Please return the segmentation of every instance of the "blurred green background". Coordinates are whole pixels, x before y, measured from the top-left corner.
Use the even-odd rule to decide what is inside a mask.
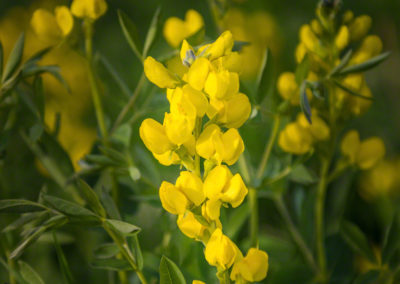
[[[146,169],[149,182],[135,182],[121,178],[120,206],[125,219],[143,228],[139,238],[145,254],[145,273],[156,279],[160,255],[164,254],[173,259],[183,270],[188,279],[214,279],[202,255],[202,247],[182,235],[176,228],[174,217],[162,210],[157,197],[157,188],[162,180],[173,181],[178,172],[176,167],[167,168],[157,164],[138,137],[138,128],[142,120],[148,116],[160,118],[168,106],[165,97],[160,91],[147,83],[139,98],[138,105],[146,105],[133,121],[129,155],[147,157],[136,161],[138,166]],[[392,51],[388,60],[372,71],[367,73],[367,81],[375,99],[371,108],[364,116],[353,121],[348,128],[357,128],[363,137],[378,136],[384,138],[388,157],[396,158],[400,152],[400,90],[400,1],[349,1],[343,0],[343,10],[351,9],[356,15],[369,14],[373,20],[372,33],[381,37],[385,51]],[[218,34],[207,1],[165,0],[161,1],[115,0],[108,2],[109,8],[105,16],[96,23],[94,49],[113,66],[132,91],[135,87],[142,71],[141,64],[131,51],[118,24],[117,9],[123,10],[136,24],[140,38],[144,39],[152,17],[157,7],[161,6],[161,22],[172,16],[183,18],[187,9],[194,9],[201,13],[205,21],[206,39],[213,40]],[[250,0],[232,2],[232,6],[248,14],[265,11],[275,23],[276,38],[271,41],[277,74],[284,71],[293,71],[295,67],[294,52],[298,42],[298,29],[314,17],[316,1],[303,1]],[[260,246],[269,253],[271,269],[265,283],[304,283],[309,281],[310,272],[301,265],[302,261],[286,234],[278,230],[282,222],[272,202],[262,199],[260,206]],[[0,188],[0,199],[15,198],[37,199],[39,191],[44,183],[53,191],[58,193],[57,187],[46,175],[41,172],[33,155],[16,133],[5,156],[1,157]],[[60,235],[64,251],[70,264],[77,283],[112,283],[113,276],[107,272],[90,268],[89,264],[94,248],[106,240],[101,230],[93,229],[86,230],[68,225]],[[345,215],[360,226],[377,247],[382,241],[382,236],[390,221],[391,211],[398,203],[391,203],[389,197],[380,197],[375,200],[364,200],[357,192],[358,180],[345,177],[330,191],[345,187],[351,188]],[[29,27],[29,15],[36,8],[70,3],[63,1],[18,1],[0,0],[0,41],[15,41],[20,31]],[[56,253],[50,236],[45,236],[26,251],[22,258],[35,267],[48,283],[61,283]],[[127,100],[100,62],[97,70],[101,80],[107,118],[113,122]],[[252,164],[257,164],[269,134],[269,122],[249,121],[242,130]],[[290,187],[287,198],[290,210],[309,243],[313,243],[312,235],[307,228],[313,218],[301,209],[308,201],[309,195],[305,189]],[[74,104],[83,106],[79,113],[89,135],[77,133],[77,140],[94,141],[95,119],[86,88],[83,94],[71,96],[66,105],[60,104],[59,109],[73,108]],[[336,234],[328,238],[328,254],[338,272],[336,283],[346,283],[341,277],[352,265],[354,261],[346,246]],[[159,32],[155,45],[150,54],[156,58],[172,50]],[[244,224],[234,235],[245,249],[248,245],[246,238],[247,228]],[[52,101],[61,96],[56,88],[49,88],[47,100]],[[237,215],[228,214],[221,217],[231,224],[237,223]],[[85,85],[85,74],[78,77],[67,77],[75,83]],[[0,229],[17,216],[1,216]],[[33,118],[21,111],[18,119],[23,124]],[[7,272],[0,265],[0,283],[7,281]],[[329,207],[334,201],[328,192],[328,219],[330,215]],[[95,182],[99,176],[89,176],[89,182]],[[251,89],[253,80],[249,79],[247,84]],[[82,44],[78,40],[75,47],[80,48]],[[14,12],[23,8],[24,14]],[[72,129],[66,136],[75,134]],[[14,16],[14,21],[5,20]],[[66,54],[65,61],[71,58]],[[260,25],[259,29],[268,29]]]

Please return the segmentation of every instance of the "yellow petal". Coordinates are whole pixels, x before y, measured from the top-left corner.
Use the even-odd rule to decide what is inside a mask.
[[[209,172],[204,182],[203,188],[204,190],[205,196],[211,200],[219,200],[222,195],[222,194],[229,182],[232,177],[232,175],[230,171],[225,165],[220,165],[222,166],[217,166]]]
[[[202,236],[205,229],[205,227],[197,220],[192,212],[188,211],[184,214],[179,215],[177,220],[177,224],[182,233],[189,237],[189,238],[200,239]]]
[[[182,171],[176,182],[176,186],[180,191],[184,193],[189,200],[197,206],[198,206],[205,200],[205,196],[203,190],[203,184],[201,179],[195,174],[191,172],[187,171]]]
[[[196,109],[196,115],[200,117],[204,116],[205,113],[208,108],[208,101],[204,93],[193,88],[189,85],[188,84],[183,87],[183,92],[186,96],[187,98],[193,105]]]
[[[220,214],[220,210],[222,203],[220,200],[208,200],[203,204],[202,209],[202,214],[206,219],[211,220],[219,220]]]
[[[179,146],[187,142],[192,137],[192,133],[194,128],[194,120],[191,118],[178,113],[165,113],[164,122],[165,132],[167,136],[169,141],[170,141],[174,144]]]
[[[187,79],[189,84],[195,89],[201,91],[204,87],[205,82],[208,76],[210,67],[210,63],[206,58],[200,57],[201,58],[197,58],[191,66],[187,74]]]
[[[349,31],[347,27],[348,26],[342,25],[337,34],[335,39],[335,43],[336,47],[340,50],[344,49],[349,43],[349,37],[350,39]]]
[[[179,82],[172,74],[172,73],[159,62],[154,59],[154,58],[149,56],[145,59],[144,64],[144,71],[146,75],[146,76],[149,80],[150,81],[156,85],[161,88],[175,88],[179,83]]]
[[[233,165],[238,160],[239,156],[243,153],[244,149],[244,144],[242,139],[239,133],[236,128],[232,128],[225,132],[222,136],[222,141],[224,148],[223,157],[223,161],[229,165]]]
[[[268,255],[264,251],[254,248],[250,248],[246,256],[239,261],[235,263],[230,276],[232,280],[236,280],[240,278],[250,282],[259,282],[263,280],[267,275],[268,270],[269,266],[268,261]]]
[[[357,161],[356,160],[360,146],[360,142],[359,133],[354,130],[350,130],[343,138],[341,144],[341,150],[342,154],[348,158],[350,163],[353,164]]]
[[[145,119],[142,123],[140,127],[139,132],[141,138],[146,147],[152,152],[156,154],[163,154],[168,151],[172,150],[173,145],[168,138],[162,125],[153,119]]]
[[[205,257],[209,264],[217,267],[223,270],[227,269],[227,268],[231,267],[236,258],[237,254],[237,246],[226,236],[222,232],[218,227],[213,233],[210,238],[206,246],[205,251]]]
[[[223,103],[225,104],[222,112],[219,116],[217,120],[218,122],[222,123],[225,127],[230,128],[238,128],[242,126],[244,122],[248,119],[251,113],[251,107],[250,102],[248,98],[245,94],[239,93]]]
[[[372,20],[370,16],[366,15],[362,15],[356,18],[355,18],[349,27],[350,35],[352,41],[358,41],[362,39],[368,32],[371,27],[372,23]]]
[[[107,10],[107,4],[105,0],[74,0],[71,5],[71,13],[75,16],[79,18],[89,18],[93,20],[95,20],[104,14]]]
[[[216,124],[211,124],[204,129],[200,135],[196,143],[196,152],[202,157],[207,160],[214,158],[221,162],[222,158],[222,153],[218,153],[223,146],[222,141],[222,134],[220,129]]]
[[[159,190],[159,194],[162,205],[165,210],[172,214],[184,214],[188,206],[188,201],[184,194],[172,184],[168,182],[164,181],[163,181],[161,185]]]
[[[61,35],[61,31],[58,26],[56,19],[53,14],[48,11],[44,9],[37,9],[33,14],[31,21],[31,25],[35,34],[39,37],[44,40],[52,41],[56,41],[60,39]]]
[[[367,169],[371,168],[380,160],[384,157],[385,153],[385,146],[382,140],[378,137],[373,137],[363,141],[360,146],[356,162],[359,167],[364,170]]]
[[[224,55],[228,54],[232,49],[234,42],[232,34],[230,31],[224,31],[218,38],[214,43],[212,43],[210,47],[206,50],[206,54],[209,56],[210,60],[213,60]]]
[[[300,101],[299,90],[299,88],[296,82],[295,76],[294,73],[290,72],[284,72],[279,76],[277,85],[278,91],[282,98],[283,98],[290,101],[292,105],[298,105]]]
[[[235,208],[238,207],[243,201],[248,192],[248,190],[243,181],[240,175],[241,174],[235,174],[231,179],[227,188],[226,189],[223,193],[221,199],[222,201],[230,203],[234,209]]]
[[[173,151],[168,151],[162,154],[157,154],[153,152],[153,156],[157,159],[159,163],[165,166],[169,166],[174,164],[178,164],[180,163],[180,159],[178,155]]]
[[[73,27],[74,23],[74,20],[70,11],[67,6],[59,6],[55,8],[55,15],[57,23],[63,35],[64,36],[68,35],[71,31]]]
[[[310,151],[312,144],[312,140],[311,133],[306,129],[302,127],[297,123],[290,123],[280,132],[278,142],[279,146],[285,151],[291,153],[301,155],[299,154],[304,154]]]

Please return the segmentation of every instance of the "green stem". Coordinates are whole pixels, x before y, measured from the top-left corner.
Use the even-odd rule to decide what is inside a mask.
[[[220,275],[218,276],[219,282],[221,284],[231,284],[229,273],[229,270],[225,270],[225,271],[218,273]]]
[[[312,269],[315,271],[319,270],[318,269],[313,256],[310,250],[304,241],[301,235],[295,226],[286,207],[284,203],[281,195],[277,195],[276,198],[273,199],[278,210],[280,214],[285,222],[289,232],[293,240],[298,247],[304,258]]]
[[[274,122],[272,131],[267,144],[266,145],[263,155],[256,174],[256,179],[259,180],[263,177],[264,171],[266,167],[268,161],[274,144],[276,139],[280,124],[280,115],[276,115],[275,117],[274,115]]]
[[[259,225],[258,214],[258,201],[257,190],[254,188],[249,188],[249,203],[251,212],[250,219],[250,233],[251,247],[259,248],[258,247],[258,229]]]
[[[326,282],[326,258],[324,242],[324,226],[323,222],[324,218],[324,207],[326,192],[328,181],[328,173],[330,165],[330,159],[325,158],[322,162],[321,172],[320,176],[320,180],[317,189],[317,193],[315,207],[315,220],[316,240],[316,244],[318,264],[320,271],[321,282]]]
[[[114,132],[122,122],[130,109],[132,109],[139,95],[145,81],[145,76],[143,72],[134,91],[128,102],[119,114],[110,132],[110,134]]]
[[[88,71],[89,81],[92,93],[92,97],[96,115],[97,120],[102,138],[106,140],[108,136],[107,131],[105,124],[103,109],[98,88],[94,73],[92,58],[92,43],[93,27],[93,23],[90,19],[85,19],[84,25],[85,35],[85,48],[86,56],[88,63]]]

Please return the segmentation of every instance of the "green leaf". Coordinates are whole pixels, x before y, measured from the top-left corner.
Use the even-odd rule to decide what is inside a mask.
[[[120,233],[125,236],[130,236],[135,234],[139,232],[141,229],[138,227],[129,223],[123,221],[111,219],[107,219],[105,222],[113,227],[114,229]]]
[[[263,59],[259,73],[257,79],[257,90],[256,97],[255,99],[256,103],[261,104],[266,97],[268,97],[272,96],[274,89],[274,83],[273,64],[273,60],[272,55],[269,49],[267,47],[264,54]]]
[[[80,189],[80,192],[82,192],[90,208],[95,212],[102,217],[106,217],[106,213],[104,208],[101,203],[99,198],[96,193],[86,182],[81,179],[78,180],[78,185]]]
[[[149,51],[151,47],[154,42],[157,33],[157,29],[160,16],[161,9],[162,8],[158,7],[155,12],[154,14],[147,33],[144,45],[143,52],[143,58],[147,57]]]
[[[84,216],[88,217],[92,217],[95,219],[97,219],[96,215],[91,211],[81,206],[69,201],[56,197],[48,195],[42,195],[43,200],[50,206],[56,210],[68,216],[79,217]]]
[[[61,247],[57,239],[55,232],[53,232],[53,238],[60,267],[61,272],[65,281],[69,284],[75,283],[74,279],[70,270],[69,265]]]
[[[60,226],[66,223],[68,220],[65,216],[61,215],[57,215],[49,219],[40,226],[36,228],[33,232],[20,243],[17,246],[11,253],[9,257],[10,259],[14,259],[19,257],[27,247],[31,244],[41,235],[46,231],[51,228],[53,227]]]
[[[43,57],[45,55],[54,47],[50,46],[45,48],[41,50],[40,50],[30,57],[24,64],[25,65],[34,63],[34,64],[41,60]]]
[[[338,65],[334,67],[330,73],[329,73],[328,77],[331,77],[335,75],[339,72],[347,65],[350,60],[353,53],[352,49],[351,51],[350,49],[343,57]]]
[[[309,103],[306,91],[307,87],[305,82],[304,81],[301,85],[300,90],[300,107],[305,116],[310,124],[312,124],[311,112],[311,108]]]
[[[128,86],[118,73],[114,67],[105,57],[100,54],[99,55],[99,60],[105,68],[106,70],[111,76],[114,80],[114,81],[118,86],[127,99],[129,99],[132,93]]]
[[[348,87],[347,87],[336,80],[332,80],[333,83],[338,87],[345,91],[351,95],[367,100],[371,101],[375,100],[371,97],[369,97],[362,95]]]
[[[19,267],[20,272],[22,277],[27,283],[32,284],[43,284],[45,283],[39,275],[30,265],[25,262],[21,261],[18,261]]]
[[[391,224],[387,231],[384,242],[383,246],[382,255],[382,262],[385,263],[389,262],[389,261],[391,257],[396,251],[400,246],[400,213],[396,213],[394,216]]]
[[[70,88],[68,84],[61,75],[60,72],[60,67],[56,65],[52,65],[42,66],[34,64],[27,64],[29,65],[24,65],[22,72],[22,76],[25,77],[29,77],[35,75],[39,75],[44,73],[48,73],[51,75],[60,82],[69,93],[71,92]]]
[[[24,226],[34,220],[39,220],[45,216],[45,215],[49,214],[48,211],[44,211],[40,212],[28,212],[30,213],[23,214],[17,219],[13,222],[6,226],[1,232],[6,233],[14,230],[23,228]]]
[[[352,65],[342,69],[337,75],[343,76],[349,74],[354,73],[358,73],[366,71],[378,65],[388,58],[390,54],[390,52],[385,52],[362,63],[354,65]]]
[[[6,65],[4,71],[3,75],[2,80],[3,83],[12,76],[20,64],[22,59],[23,53],[25,36],[23,32],[19,37],[12,50],[10,54]]]
[[[159,269],[160,279],[160,284],[186,284],[185,278],[184,277],[182,273],[178,267],[173,261],[168,258],[164,256],[162,256]]]
[[[143,256],[137,234],[135,234],[130,240],[129,238],[136,262],[137,265],[139,270],[142,270],[143,268],[144,263]]]
[[[361,230],[354,224],[348,221],[343,221],[341,225],[340,232],[341,236],[347,243],[354,252],[363,256],[367,258],[374,263],[377,261],[372,250],[368,242],[367,238]]]
[[[92,261],[90,265],[94,268],[98,269],[102,269],[114,271],[121,271],[132,270],[132,268],[128,262],[126,260],[122,259],[97,259],[93,261]]]
[[[98,247],[94,252],[94,255],[96,259],[106,259],[111,258],[117,255],[120,251],[119,247],[114,243],[106,243],[108,244],[103,244]]]
[[[44,132],[44,128],[42,123],[35,123],[29,130],[29,136],[32,141],[37,142],[40,138]]]
[[[356,278],[353,284],[367,284],[378,283],[375,281],[377,281],[381,272],[382,271],[376,270],[371,270],[363,274]]]
[[[123,154],[109,147],[101,146],[99,146],[99,149],[102,154],[108,157],[114,161],[115,163],[121,165],[119,166],[127,165],[127,160]]]
[[[103,187],[101,190],[100,201],[101,199],[102,204],[103,204],[108,216],[113,219],[117,219],[120,220],[121,218],[118,208],[115,203],[114,201],[108,192],[107,189]]]
[[[310,61],[308,55],[305,55],[303,59],[299,65],[297,67],[295,73],[295,78],[298,85],[300,86],[307,77],[309,72],[310,66]]]
[[[141,52],[142,48],[142,47],[135,24],[133,22],[123,11],[119,10],[117,11],[120,25],[122,29],[124,35],[128,43],[132,50],[141,62],[143,59]]]
[[[39,203],[27,200],[19,199],[11,199],[7,200],[0,200],[0,213],[22,213],[33,212],[37,211],[48,210],[49,209],[45,206]]]
[[[313,172],[302,164],[301,164],[292,168],[292,169],[289,175],[289,179],[295,182],[302,184],[312,184],[318,181],[318,179],[314,172]]]

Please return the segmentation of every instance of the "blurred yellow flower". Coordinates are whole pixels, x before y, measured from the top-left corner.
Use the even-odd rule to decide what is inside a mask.
[[[372,20],[370,16],[366,15],[361,15],[356,18],[350,23],[349,28],[351,41],[358,41],[362,39],[367,34],[370,29],[372,24]],[[352,20],[347,20],[350,21]]]
[[[235,263],[233,267],[230,275],[231,279],[235,281],[244,280],[250,282],[258,282],[263,280],[267,276],[268,266],[269,268],[268,259],[268,255],[264,251],[254,248],[250,248],[246,256],[240,260]]]
[[[73,15],[79,18],[88,18],[92,20],[95,20],[102,16],[107,10],[107,4],[105,0],[73,0],[73,1],[71,5],[71,11]]]
[[[163,34],[167,42],[173,47],[177,48],[181,43],[185,39],[189,37],[199,31],[204,26],[204,22],[202,16],[196,11],[191,9],[186,12],[185,16],[185,20],[182,20],[176,17],[172,17],[168,18],[164,25]]]

